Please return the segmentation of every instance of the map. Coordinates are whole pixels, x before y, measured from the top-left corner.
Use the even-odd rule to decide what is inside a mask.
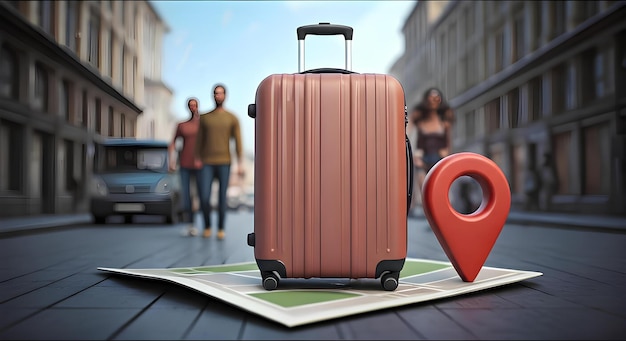
[[[383,290],[379,279],[319,278],[308,279],[281,278],[277,290],[268,291],[263,288],[260,272],[255,262],[195,267],[155,269],[122,269],[98,267],[99,270],[121,275],[137,276],[142,278],[168,281],[200,292],[286,326],[292,327],[378,310],[464,294],[505,285],[540,276],[540,272],[515,270],[483,266],[474,282],[463,282],[450,262],[408,258],[400,275],[399,285],[395,291],[387,291]]]

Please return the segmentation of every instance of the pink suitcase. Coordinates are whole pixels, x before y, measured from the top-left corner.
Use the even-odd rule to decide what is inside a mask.
[[[255,258],[261,272],[263,287],[268,290],[276,289],[281,278],[380,278],[384,290],[396,290],[407,252],[407,210],[411,199],[412,179],[411,147],[405,133],[407,120],[404,93],[400,83],[391,76],[382,74],[360,74],[350,72],[352,27],[322,23],[298,28],[300,74],[271,74],[258,85],[255,102],[249,106],[249,115],[255,119],[255,185],[254,232],[248,235],[248,244],[254,247]],[[302,72],[304,61],[304,39],[307,34],[343,34],[346,39],[346,69],[319,69]]]

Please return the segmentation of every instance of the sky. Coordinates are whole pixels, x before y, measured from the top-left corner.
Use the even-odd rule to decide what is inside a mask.
[[[404,39],[401,30],[406,18],[417,2],[396,0],[376,1],[258,1],[150,1],[170,30],[164,37],[163,45],[162,80],[173,92],[171,111],[179,121],[190,117],[186,104],[189,97],[196,97],[199,101],[199,113],[209,112],[214,106],[212,92],[213,86],[219,82],[227,87],[227,96],[224,107],[239,117],[244,150],[250,154],[254,153],[254,119],[247,116],[247,105],[254,103],[257,87],[262,80],[273,73],[298,73],[298,43],[296,33],[296,27],[324,22],[354,27],[352,50],[352,71],[374,73],[388,73],[392,65],[404,53]],[[331,36],[307,36],[305,43],[305,69],[322,67],[344,67],[344,44],[343,35]]]

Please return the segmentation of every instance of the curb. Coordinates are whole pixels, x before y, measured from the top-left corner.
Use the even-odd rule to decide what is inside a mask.
[[[93,219],[91,214],[70,214],[66,215],[42,215],[23,217],[0,219],[0,234],[9,233],[13,233],[50,228],[61,227],[80,224],[88,224],[92,223]]]
[[[543,213],[525,212],[511,211],[508,216],[506,222],[508,224],[546,226],[574,228],[581,228],[593,230],[610,230],[616,232],[626,232],[626,217],[616,216],[589,215],[558,213]],[[419,209],[414,209],[412,213],[409,215],[409,219],[425,219],[424,213]]]
[[[626,217],[589,215],[571,214],[543,213],[521,212],[510,212],[506,223],[529,225],[540,225],[561,226],[577,228],[584,228],[593,230],[601,229],[626,232]]]

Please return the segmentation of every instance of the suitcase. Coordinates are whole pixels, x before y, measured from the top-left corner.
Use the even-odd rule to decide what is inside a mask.
[[[248,244],[254,247],[254,255],[261,273],[263,287],[267,290],[277,289],[280,278],[380,278],[383,289],[391,291],[397,289],[399,276],[407,254],[407,212],[411,201],[413,172],[410,143],[406,135],[407,114],[403,89],[397,79],[385,74],[360,74],[351,71],[352,27],[321,23],[298,28],[299,58],[299,74],[271,74],[258,85],[254,104],[249,105],[249,116],[255,119],[255,167],[254,232],[248,235]],[[345,36],[346,69],[327,68],[304,71],[304,39],[308,34],[327,35],[341,34]]]

